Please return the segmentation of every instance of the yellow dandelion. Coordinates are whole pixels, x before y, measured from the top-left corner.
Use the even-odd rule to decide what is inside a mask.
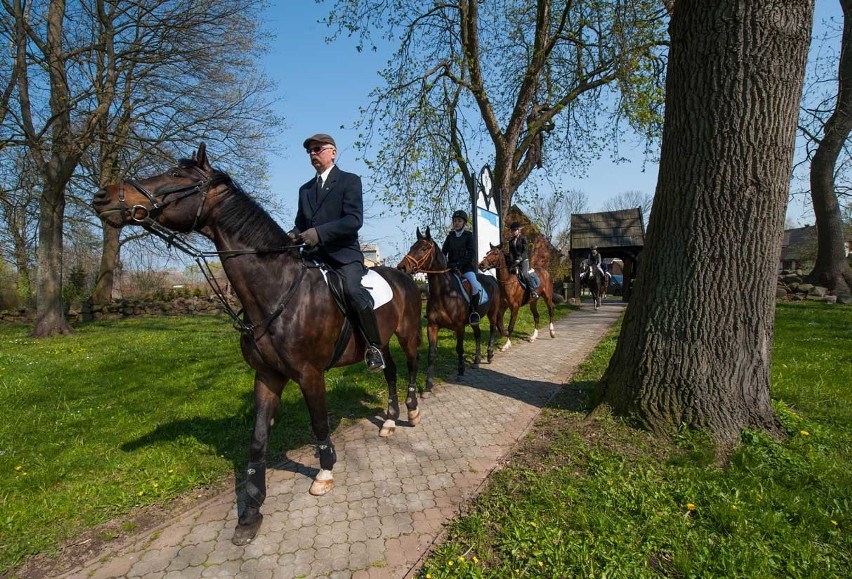
[[[448,566],[451,567],[455,564],[454,563],[452,560],[449,560],[447,563]]]
[[[473,560],[474,564],[478,564],[479,561],[477,557],[475,555],[472,560]]]
[[[731,509],[733,510],[737,510],[739,508],[735,505],[731,505]]]
[[[539,560],[538,565],[539,567],[543,567],[544,565],[544,563],[540,561]]]
[[[465,561],[465,557],[463,556],[459,556],[458,559],[459,562],[463,562]]]
[[[16,471],[20,471],[24,468],[23,467],[22,465],[19,465],[15,466],[15,468]]]
[[[832,519],[831,522],[834,526],[838,526],[838,522],[837,521]]]
[[[694,511],[696,508],[695,504],[691,503],[687,503],[686,506],[687,510],[692,511]]]
[[[805,430],[801,430],[800,433],[801,436],[809,436],[810,434],[809,432]]]
[[[529,523],[532,527],[537,528],[537,523],[533,521],[532,521]]]
[[[138,493],[138,496],[142,496],[146,493],[145,492],[144,490],[140,490]]]
[[[431,574],[427,573],[426,575],[426,579],[431,579],[432,575],[431,577]]]

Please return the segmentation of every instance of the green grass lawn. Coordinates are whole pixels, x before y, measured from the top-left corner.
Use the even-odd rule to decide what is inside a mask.
[[[244,471],[253,421],[253,373],[239,355],[239,336],[227,318],[198,316],[129,319],[82,325],[73,335],[39,340],[28,338],[29,327],[0,326],[0,407],[5,408],[0,434],[0,577],[36,554],[55,556],[63,545],[84,530],[126,515],[136,507],[166,504],[189,491],[224,481],[230,475]],[[363,364],[327,372],[329,414],[333,430],[349,421],[374,416],[386,408],[386,388],[382,375],[364,373]],[[270,438],[269,460],[280,459],[285,451],[313,442],[307,410],[297,385],[289,383]],[[455,375],[455,339],[448,331],[440,331],[438,377]],[[404,402],[406,384],[404,358],[398,348],[393,351],[400,375],[400,402]],[[529,308],[523,308],[515,333],[520,338],[533,329]],[[418,385],[424,387],[427,344],[424,331]],[[472,332],[467,332],[466,352],[469,361],[473,350]],[[559,305],[556,315],[565,316],[572,308]],[[488,323],[482,323],[486,341]]]
[[[712,443],[700,433],[683,432],[676,440],[662,441],[628,427],[609,416],[585,421],[590,388],[600,378],[615,347],[616,333],[603,341],[550,407],[546,409],[507,467],[494,475],[482,496],[448,529],[447,540],[426,562],[419,575],[429,579],[445,577],[849,577],[852,569],[852,308],[803,302],[777,305],[772,380],[773,403],[789,437],[780,443],[759,432],[744,432],[741,445],[724,465],[718,464]]]

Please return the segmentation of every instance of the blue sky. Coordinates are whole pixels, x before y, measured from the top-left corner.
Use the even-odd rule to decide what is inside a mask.
[[[294,215],[298,187],[314,175],[301,144],[305,137],[318,132],[331,133],[338,145],[338,164],[341,168],[368,177],[366,167],[357,160],[352,146],[356,133],[350,128],[359,115],[359,107],[367,106],[369,92],[381,82],[377,72],[383,68],[390,53],[356,52],[353,41],[344,38],[331,44],[324,43],[329,30],[318,22],[330,7],[330,3],[318,4],[310,0],[300,0],[296,2],[273,2],[264,18],[269,31],[274,35],[269,53],[264,62],[266,72],[277,84],[278,110],[285,118],[285,126],[269,156],[271,189],[290,216]],[[636,190],[653,195],[656,186],[657,168],[654,164],[642,166],[642,148],[629,141],[621,145],[620,154],[636,160],[630,163],[613,164],[605,158],[590,167],[585,179],[565,178],[564,188],[583,191],[590,197],[590,211],[599,210],[607,198],[628,191]],[[365,224],[361,232],[362,242],[377,242],[384,257],[406,251],[415,238],[415,228],[422,224],[377,216],[376,201],[365,194]],[[828,16],[841,17],[838,0],[817,0],[816,27]],[[801,205],[791,204],[787,216],[801,221]]]

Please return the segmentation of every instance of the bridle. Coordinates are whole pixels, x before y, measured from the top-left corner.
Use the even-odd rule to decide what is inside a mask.
[[[300,268],[299,276],[288,292],[279,302],[278,306],[261,321],[247,325],[240,317],[242,310],[238,312],[231,307],[207,260],[208,257],[219,257],[225,259],[242,255],[252,254],[281,253],[300,250],[307,246],[303,243],[272,249],[255,249],[212,251],[199,250],[183,237],[179,237],[180,232],[168,230],[154,219],[166,206],[193,195],[201,194],[201,199],[192,225],[189,232],[195,231],[210,191],[215,183],[213,178],[209,177],[198,167],[191,168],[203,175],[203,179],[191,184],[161,188],[152,193],[138,181],[132,178],[122,179],[119,183],[118,200],[120,204],[119,211],[141,225],[152,234],[164,240],[168,245],[181,251],[195,260],[207,282],[233,322],[235,329],[255,340],[254,329],[267,325],[280,315],[287,304],[295,294],[305,273],[305,267]],[[124,189],[125,183],[134,187],[151,202],[151,207],[137,204],[127,208]],[[178,194],[166,200],[165,196]]]
[[[431,263],[436,253],[436,244],[433,240],[429,245],[429,249],[422,255],[420,259],[414,259],[410,253],[405,255],[402,260],[402,263],[410,262],[412,264],[411,269],[413,274],[419,272],[429,274],[439,274],[448,272],[452,269],[448,268],[441,270],[428,270],[423,268],[427,263]],[[424,239],[423,241],[428,241]]]
[[[210,189],[213,184],[213,180],[205,175],[198,166],[192,168],[205,176],[202,180],[186,185],[173,186],[160,189],[153,193],[141,184],[138,180],[131,178],[122,179],[119,183],[118,199],[120,206],[120,211],[134,221],[148,227],[157,228],[162,227],[151,218],[161,213],[164,207],[190,196],[198,194],[202,195],[193,224],[189,231],[194,231],[200,217]],[[147,198],[151,203],[151,207],[137,204],[128,208],[125,201],[125,183],[131,185]],[[165,197],[176,193],[180,193],[167,200]]]

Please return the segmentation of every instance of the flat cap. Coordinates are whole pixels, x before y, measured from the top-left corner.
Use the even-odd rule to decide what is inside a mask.
[[[330,144],[336,148],[336,144],[334,140],[330,135],[326,134],[315,134],[305,140],[302,146],[307,149],[310,146],[311,142],[315,142],[323,144]]]

